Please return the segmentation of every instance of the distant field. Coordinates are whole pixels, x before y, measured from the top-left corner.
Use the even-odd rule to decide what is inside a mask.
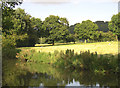
[[[72,49],[73,51],[73,48],[75,52],[80,53],[80,51],[85,51],[90,50],[90,52],[95,52],[96,50],[98,54],[117,54],[118,52],[118,42],[98,42],[96,43],[88,43],[84,44],[86,43],[82,43],[72,44],[73,43],[69,44],[58,44],[58,43],[53,46],[50,44],[36,44],[36,47],[22,47],[23,49],[27,48],[25,49],[35,49],[36,51],[47,52],[51,52],[52,53],[56,50],[60,51],[63,50],[64,51],[68,49]]]

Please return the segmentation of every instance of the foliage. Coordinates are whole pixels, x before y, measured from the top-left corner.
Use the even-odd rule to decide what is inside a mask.
[[[18,35],[22,34],[26,34],[25,33],[29,36],[24,40],[20,40],[16,41],[17,43],[17,45],[18,47],[23,46],[33,46],[37,43],[39,34],[38,35],[38,31],[42,30],[41,29],[40,26],[41,28],[40,24],[41,20],[37,18],[31,18],[31,16],[29,14],[25,13],[26,12],[22,9],[18,8],[17,10],[16,8],[14,15],[15,13],[14,17],[13,22],[14,20],[14,30]]]
[[[99,33],[100,33],[98,41],[115,41],[116,39],[116,37],[111,31],[105,32],[100,31]]]
[[[7,37],[2,36],[2,58],[15,58],[16,52],[15,46],[16,44],[14,40],[15,36],[14,37],[9,35],[5,36]]]
[[[77,38],[77,35],[76,34],[72,34],[70,32],[66,39],[66,42],[74,42],[74,44]]]
[[[2,24],[3,22],[2,29],[2,53],[3,51],[2,56],[4,58],[10,58],[8,59],[13,58],[11,59],[15,58],[15,57],[17,50],[15,49],[16,43],[16,41],[18,38],[21,39],[25,36],[22,35],[18,36],[13,30],[13,17],[12,16],[14,15],[14,11],[16,11],[12,9],[16,7],[14,6],[20,4],[23,2],[17,2],[19,1],[13,2],[9,2],[3,1],[2,4],[2,8],[1,6],[2,10]]]
[[[17,56],[16,57],[23,61],[26,61],[26,58],[28,63],[30,62],[43,63],[51,64],[56,67],[64,68],[68,68],[69,70],[69,68],[74,69],[87,70],[97,72],[103,72],[101,73],[110,72],[117,72],[118,70],[118,57],[116,56],[111,55],[107,54],[109,55],[103,55],[105,56],[101,55],[100,56],[96,53],[98,52],[92,53],[91,54],[89,50],[84,52],[80,52],[80,54],[74,53],[74,50],[69,50],[68,48],[65,53],[62,51],[60,51],[60,52],[56,50],[55,52],[54,50],[54,54],[41,52],[39,51],[40,52],[35,52],[35,50],[22,50],[22,52],[17,54]]]
[[[99,71],[97,72],[117,72],[118,70],[118,57],[111,55],[104,55],[106,56],[101,55],[100,58],[97,54],[97,52],[93,53],[90,53],[90,51],[80,52],[80,54],[74,54],[74,51],[68,50],[66,50],[66,53],[61,56],[60,59],[59,59],[55,62],[55,66],[59,66],[65,68],[80,68],[82,70]]]
[[[46,38],[45,37],[41,37],[40,39],[39,37],[38,43],[40,44],[44,44],[46,42]]]
[[[45,35],[45,33],[43,29],[42,28],[42,24],[43,24],[41,20],[41,19],[33,17],[31,19],[32,24],[31,22],[33,29],[35,29],[37,31],[37,35],[40,39],[40,37],[44,37]]]
[[[98,28],[97,24],[95,24],[91,21],[89,20],[85,20],[87,21],[82,21],[82,23],[81,24],[77,24],[75,27],[74,32],[78,34],[79,39],[83,40],[90,39],[95,40],[93,39],[98,38],[99,35],[98,35],[96,31]]]
[[[27,34],[23,35],[18,35],[15,33],[11,31],[9,31],[10,34],[9,35],[5,33],[3,34],[2,35],[2,53],[3,51],[2,56],[4,58],[15,58],[16,54],[17,51],[15,47],[16,47],[16,41],[19,39],[24,40],[27,36]]]
[[[15,10],[13,10],[13,8],[10,8],[11,10],[7,12],[10,12],[12,10],[11,15],[4,15],[4,9],[3,12],[3,21],[4,25],[2,26],[3,30],[1,31],[7,35],[12,35],[11,32],[11,31],[19,37],[19,39],[15,40],[16,44],[17,47],[26,46],[33,46],[37,43],[38,39],[39,36],[43,36],[39,33],[42,29],[41,30],[42,21],[40,19],[36,18],[31,18],[31,16],[29,14],[25,13],[25,11],[24,10],[19,8]],[[22,37],[25,39],[20,38],[21,36],[25,36],[27,37]]]
[[[120,12],[117,14],[112,16],[111,21],[110,21],[108,26],[110,31],[111,31],[116,35],[119,37],[120,35],[120,29],[119,31],[120,25],[120,19],[119,21],[120,17]]]
[[[64,87],[62,86],[66,86],[68,84],[73,82],[73,80],[77,81],[82,85],[88,86],[93,85],[100,84],[100,86],[105,86],[110,87],[115,86],[119,86],[118,81],[118,75],[114,74],[103,74],[97,73],[90,71],[81,71],[78,69],[75,70],[69,69],[53,68],[51,65],[47,64],[33,63],[35,62],[25,63],[21,63],[17,60],[7,60],[9,59],[5,60],[4,59],[3,63],[2,86],[6,88],[6,87],[10,86],[38,86],[42,83],[43,85],[47,87],[48,86],[59,86],[57,85]],[[6,85],[7,83],[7,86]]]
[[[12,8],[15,8],[16,5],[22,4],[22,2],[16,1],[17,2],[12,2],[2,1],[2,8],[1,6],[2,10],[2,29],[3,27],[2,31],[7,33],[7,31],[13,28],[13,24],[12,19],[14,17],[12,17],[14,14],[15,10]]]
[[[54,45],[54,42],[63,42],[61,43],[68,42],[74,42],[79,39],[83,40],[87,40],[88,42],[95,41],[114,41],[115,39],[115,35],[119,36],[119,29],[118,31],[119,25],[119,19],[118,21],[119,15],[120,13],[116,15],[113,15],[110,22],[109,23],[109,29],[111,30],[105,33],[100,31],[99,32],[97,31],[98,27],[96,24],[89,20],[85,21],[84,21],[81,23],[76,23],[76,24],[69,27],[69,23],[67,19],[57,16],[51,15],[48,17],[42,22],[41,19],[32,17],[32,16],[26,13],[23,9],[19,8],[15,10],[12,8],[15,8],[15,5],[18,5],[23,3],[18,1],[16,2],[5,2],[5,0],[2,4],[2,22],[3,20],[2,30],[3,36],[2,34],[3,42],[2,46],[3,48],[3,57],[15,57],[16,52],[15,47],[34,46],[36,43],[51,43]],[[40,42],[39,42],[39,38],[40,40]],[[113,32],[110,32],[111,31]],[[41,37],[41,40],[40,38]],[[13,51],[15,52],[12,52]]]
[[[16,58],[18,58],[20,61],[25,62],[31,62],[40,63],[41,62],[46,63],[50,63],[50,55],[46,53],[42,52],[38,51],[40,52],[35,52],[35,51],[33,48],[32,50],[26,49],[21,49],[23,50],[19,53],[17,53]]]
[[[53,46],[54,45],[54,41],[57,41],[62,39],[63,41],[65,39],[67,34],[68,34],[68,30],[67,29],[69,25],[69,24],[66,18],[61,18],[57,16],[51,15],[49,17],[45,18],[45,21],[43,23],[43,27],[45,31],[46,35],[46,36],[48,39],[48,40],[52,41]]]
[[[93,22],[98,25],[98,29],[96,30],[100,31],[107,32],[109,31],[108,25],[108,22],[106,21],[107,22],[101,21],[95,21],[97,22]]]

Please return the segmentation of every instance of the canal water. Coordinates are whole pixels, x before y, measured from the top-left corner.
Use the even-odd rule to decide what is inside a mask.
[[[20,63],[19,61],[15,60],[4,60],[3,63],[3,67],[2,74],[3,72],[2,81],[2,86],[24,86],[30,88],[51,88],[55,87],[61,88],[59,87],[66,88],[70,86],[75,86],[91,88],[96,87],[107,88],[111,88],[116,86],[120,86],[118,84],[118,78],[117,74],[112,74],[114,73],[108,74],[96,73],[88,71],[81,71],[78,69],[75,70],[69,69],[54,68],[49,64],[35,63],[29,62],[31,63]]]

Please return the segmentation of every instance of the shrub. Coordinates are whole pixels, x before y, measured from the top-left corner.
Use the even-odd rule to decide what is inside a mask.
[[[101,73],[106,72],[111,72],[109,71],[113,72],[117,72],[118,70],[118,62],[117,58],[116,58],[112,55],[100,55],[98,58],[97,52],[93,53],[92,52],[91,54],[89,50],[84,52],[80,52],[80,54],[74,54],[74,51],[70,50],[66,50],[65,54],[63,53],[59,54],[61,55],[54,64],[58,67],[67,68],[80,68],[82,70],[88,70],[96,72],[103,72]]]
[[[90,71],[103,73],[106,72],[117,72],[118,70],[118,57],[116,57],[112,55],[102,55],[98,56],[97,53],[98,52],[92,53],[91,54],[89,50],[84,52],[80,52],[80,54],[74,53],[74,50],[71,50],[67,49],[65,53],[62,51],[58,52],[56,49],[52,55],[51,53],[37,52],[34,50],[27,50],[29,49],[25,50],[24,49],[19,53],[17,53],[17,58],[19,58],[24,61],[25,61],[26,58],[29,62],[30,61],[37,63],[47,63],[51,64],[56,67],[64,68],[68,68],[68,69],[70,68],[82,70],[88,70]]]
[[[9,35],[7,35],[3,36],[2,34],[2,57],[5,58],[11,59],[9,58],[14,59],[16,55],[16,51],[15,46],[16,45],[15,40],[15,36]],[[5,36],[6,36],[6,37],[5,38]]]

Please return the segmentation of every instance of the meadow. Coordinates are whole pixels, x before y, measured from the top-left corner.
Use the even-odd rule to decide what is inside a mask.
[[[38,53],[39,51],[42,52],[47,52],[54,53],[55,50],[62,51],[60,50],[64,51],[68,49],[74,50],[74,52],[80,53],[80,51],[86,51],[90,50],[90,52],[97,52],[97,54],[114,54],[112,55],[118,54],[118,42],[98,42],[94,43],[75,43],[77,44],[70,43],[66,44],[68,43],[55,43],[55,44],[53,47],[52,44],[38,44],[34,45],[37,47],[27,47],[17,48],[20,49],[35,49]]]
[[[68,80],[73,83],[73,79],[74,79],[80,82],[81,84],[86,85],[92,85],[97,83],[104,86],[108,85],[110,86],[114,86],[118,85],[118,76],[117,74],[119,69],[118,64],[118,43],[116,42],[102,42],[100,43],[77,43],[75,44],[71,43],[67,44],[57,43],[53,46],[49,44],[36,44],[36,47],[26,47],[16,48],[20,51],[16,54],[16,58],[19,58],[17,59],[4,59],[3,66],[3,83],[4,87],[7,83],[10,86],[16,86],[20,85],[25,86],[38,86],[41,82],[45,85],[50,86],[55,85],[64,81],[64,84],[61,84],[62,86],[68,84]],[[26,79],[30,81],[26,83]],[[23,83],[21,85],[21,81],[22,79]],[[57,78],[57,81],[53,80]],[[90,52],[93,50],[94,53]]]
[[[37,44],[36,47],[26,47],[18,48],[22,50],[21,51],[20,53],[17,53],[16,57],[22,62],[31,62],[38,63],[51,64],[53,66],[62,68],[66,68],[86,70],[91,70],[95,72],[103,72],[101,73],[108,72],[117,72],[118,70],[118,43],[116,42],[102,42],[100,43],[87,43],[67,44],[63,44],[57,43],[57,44],[53,46],[49,44]]]

